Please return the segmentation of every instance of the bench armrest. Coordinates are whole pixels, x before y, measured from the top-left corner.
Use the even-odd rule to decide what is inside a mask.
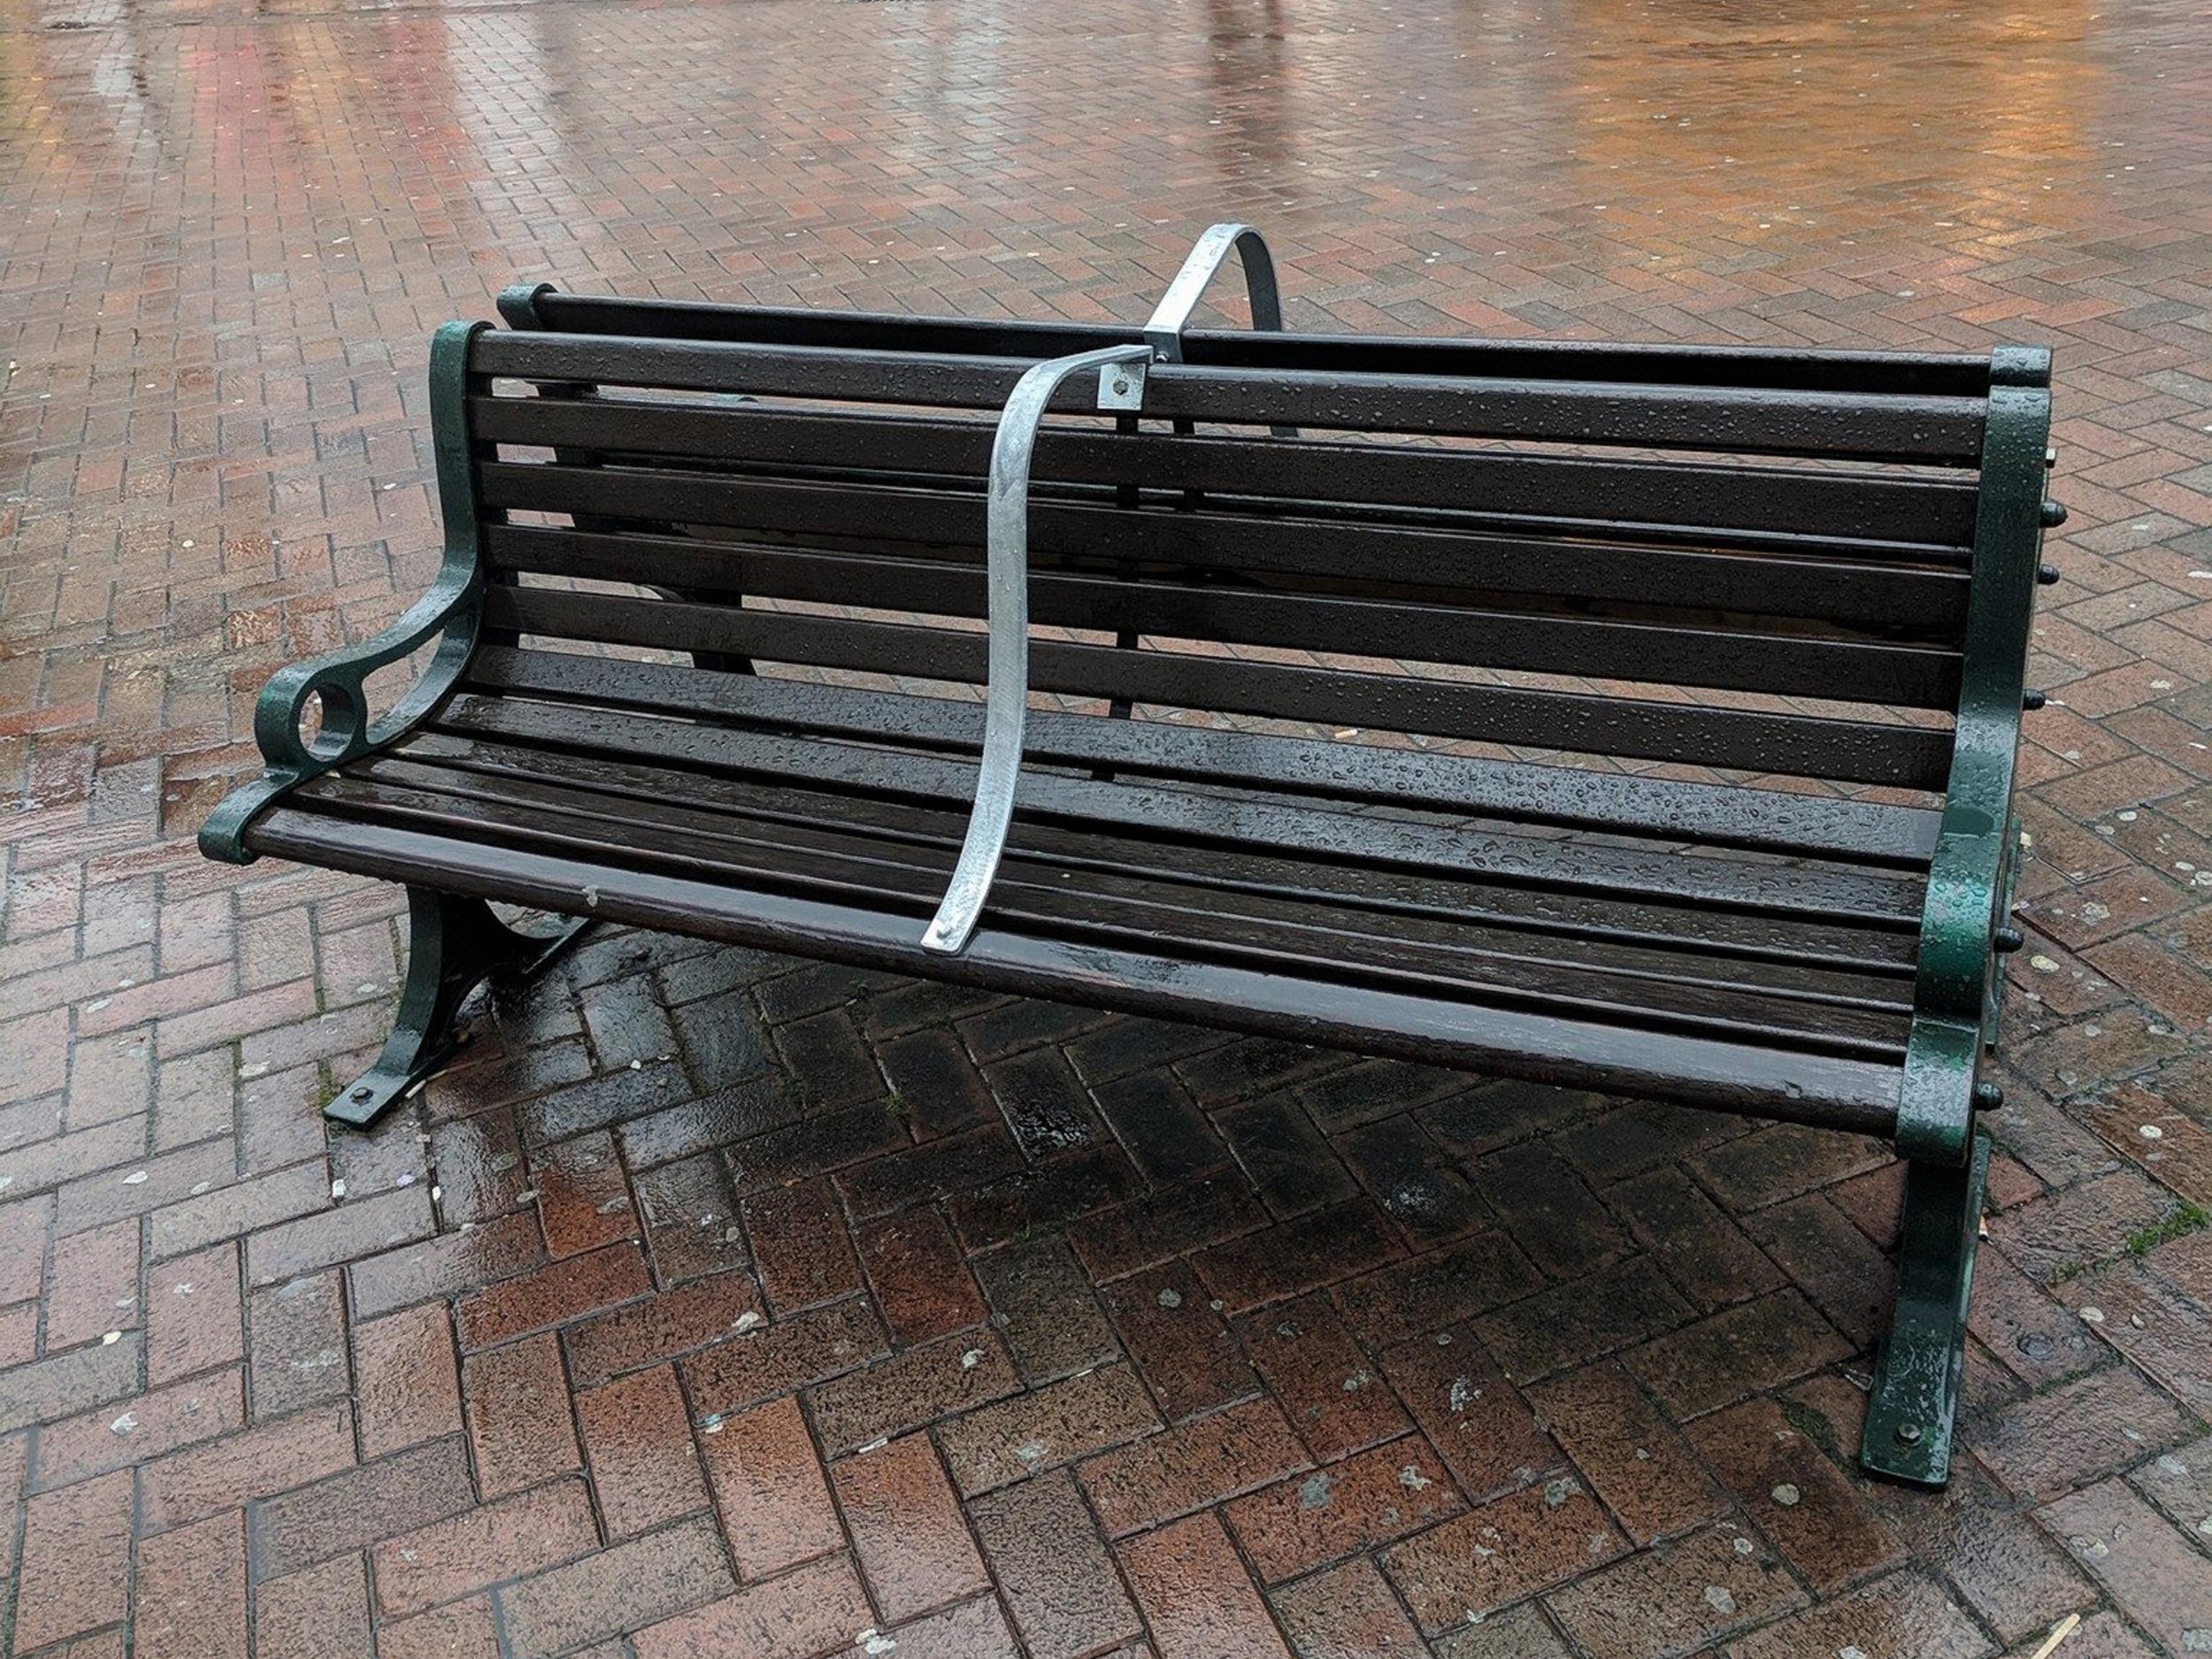
[[[1988,1030],[2001,908],[2008,908],[2016,838],[2010,808],[2043,518],[2042,498],[2049,421],[2048,355],[2007,348],[1996,353],[1985,436],[1972,579],[1951,772],[1924,906],[1911,1027],[1901,1092],[1897,1138],[1900,1150],[1912,1158],[1958,1166],[1970,1155],[1973,1112],[1997,1099],[1976,1077]]]
[[[252,861],[242,836],[250,821],[287,789],[393,741],[423,718],[453,687],[475,649],[483,578],[479,555],[465,402],[467,348],[482,323],[449,323],[434,336],[430,376],[437,480],[447,538],[443,561],[429,589],[393,624],[365,641],[308,661],[283,665],[267,681],[257,698],[252,727],[265,764],[262,776],[238,787],[219,803],[199,831],[199,846],[210,858],[242,864]],[[434,640],[438,645],[426,669],[386,713],[372,718],[365,685],[369,674],[411,655]],[[321,726],[312,740],[302,736],[301,718],[311,697],[321,701]]]

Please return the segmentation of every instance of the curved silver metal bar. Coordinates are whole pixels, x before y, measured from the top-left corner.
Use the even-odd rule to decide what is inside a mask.
[[[957,956],[972,938],[1000,863],[1010,823],[1021,759],[1028,689],[1027,518],[1031,466],[1039,423],[1056,390],[1070,377],[1110,365],[1149,358],[1149,344],[1104,348],[1041,363],[1029,369],[1015,386],[997,426],[989,474],[987,525],[987,581],[989,635],[985,737],[974,803],[961,852],[935,916],[921,939],[925,949]]]
[[[1246,279],[1255,330],[1282,331],[1280,300],[1271,255],[1259,231],[1238,221],[1214,224],[1199,238],[1142,330],[1157,362],[1182,362],[1182,333],[1202,295],[1233,248],[1238,252]]]

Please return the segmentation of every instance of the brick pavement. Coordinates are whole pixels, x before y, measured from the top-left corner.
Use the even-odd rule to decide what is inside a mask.
[[[2038,8],[1500,6],[865,3],[345,4],[316,0],[0,0],[0,314],[8,373],[0,434],[0,778],[10,801],[0,974],[0,1591],[8,1653],[177,1659],[747,1655],[2024,1655],[2078,1612],[2060,1659],[2199,1652],[2212,1603],[2212,1236],[2187,1204],[2212,1205],[2212,33],[2189,0]],[[1972,346],[2016,338],[2055,344],[2068,526],[2039,626],[2024,811],[2036,842],[1959,1476],[1942,1501],[1864,1486],[1848,1465],[1899,1182],[1875,1146],[922,987],[639,935],[602,935],[535,993],[488,1010],[467,1062],[375,1133],[326,1136],[313,1109],[387,1028],[398,964],[394,892],[315,872],[202,864],[188,833],[250,757],[250,695],[275,663],[374,628],[422,585],[436,552],[420,381],[427,330],[518,275],[663,295],[1134,319],[1200,225],[1227,215],[1263,223],[1284,264],[1293,326]]]

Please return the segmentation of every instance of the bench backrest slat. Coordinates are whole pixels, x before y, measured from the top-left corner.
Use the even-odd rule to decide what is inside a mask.
[[[1976,495],[1970,480],[1876,472],[1642,463],[1587,457],[1550,457],[1152,433],[1112,434],[1064,428],[1042,432],[1036,449],[1039,480],[1196,490],[1344,503],[1379,502],[1495,518],[1530,517],[1603,524],[1621,534],[1721,530],[1785,534],[1792,541],[1891,541],[1907,555],[1953,548],[1962,569],[1970,550]],[[700,408],[633,403],[480,397],[471,406],[479,438],[506,443],[715,461],[734,466],[930,474],[980,480],[987,474],[992,434],[987,424],[855,411],[749,406]]]
[[[1767,636],[1752,650],[1740,632],[1455,604],[1402,603],[1323,594],[1284,594],[1102,576],[1033,573],[1033,620],[1049,626],[1429,663],[1947,709],[1956,703],[1957,654],[1921,645]],[[726,590],[836,605],[864,596],[868,608],[979,618],[984,609],[983,571],[975,565],[766,549],[754,552],[695,542],[680,567],[663,566],[662,580],[691,591]],[[687,495],[658,475],[585,474],[637,491],[626,498],[644,511],[656,503],[692,518]],[[595,556],[579,550],[561,561],[563,574],[612,581],[632,580],[638,565],[631,550],[611,556],[603,549]],[[583,502],[626,501],[625,491],[580,492],[569,499]],[[487,497],[498,505],[503,494],[494,478]]]
[[[1545,377],[1978,397],[1985,395],[1991,380],[1987,354],[1851,350],[1847,349],[1634,344],[1572,341],[1507,341],[1190,329],[1182,337],[1187,362],[1358,372],[1402,370],[1423,373]],[[1139,340],[1141,330],[1128,326],[942,318],[578,295],[541,289],[532,301],[535,327],[576,333],[839,348],[856,347],[1047,358]]]
[[[1310,369],[1227,367],[1187,363],[1155,365],[1148,377],[1145,413],[1155,419],[1351,431],[1911,461],[1929,465],[1970,465],[1978,458],[1984,406],[1977,398],[1568,380],[1517,380],[1407,373],[1348,375]],[[488,332],[480,338],[474,366],[480,373],[582,385],[752,395],[996,411],[1003,405],[1028,360],[879,350],[659,341],[613,341],[590,336]],[[1093,411],[1096,388],[1070,381],[1051,403],[1067,413]]]
[[[1142,518],[1097,505],[1046,503],[1033,506],[1033,573],[1098,570],[1102,560],[1193,566],[1262,582],[1271,576],[1330,577],[1338,591],[1386,598],[1414,589],[1512,599],[1619,603],[1639,595],[1663,595],[1672,607],[1790,617],[1941,641],[1955,635],[1965,611],[1964,572],[1896,567],[1878,572],[1835,561],[1782,557],[1758,558],[1535,537],[1448,535],[1370,525],[1317,525],[1208,513]],[[501,570],[626,581],[643,557],[675,585],[837,603],[867,588],[849,584],[833,595],[802,590],[807,565],[857,576],[864,549],[895,571],[918,565],[949,569],[944,601],[958,615],[981,614],[961,573],[981,571],[970,504],[918,493],[770,484],[744,495],[757,534],[749,548],[639,532],[619,534],[525,525],[488,526],[486,556]],[[530,499],[594,501],[600,495],[532,491]],[[823,539],[842,537],[839,549],[813,553]],[[1203,565],[1190,557],[1202,536]],[[911,539],[885,537],[890,525]]]
[[[1949,731],[1863,720],[1502,687],[1215,656],[1042,641],[1031,652],[1033,688],[1082,698],[1125,697],[1135,703],[1612,756],[1668,757],[1722,770],[1774,772],[1924,790],[1941,789],[1949,764]],[[487,619],[495,628],[595,643],[674,649],[928,680],[977,682],[984,671],[984,637],[979,633],[712,605],[495,587],[487,597]]]
[[[1223,337],[1218,361],[1151,368],[1141,420],[1100,417],[1087,385],[1055,408],[1038,446],[1031,523],[1033,619],[1048,631],[1032,653],[1036,688],[1067,697],[1767,774],[1940,791],[1958,690],[1989,360],[1475,345],[1382,353],[1312,337],[1240,356]],[[995,410],[1029,361],[1008,349],[1062,335],[1017,325],[930,325],[788,314],[761,319],[760,340],[631,338],[485,331],[472,342],[466,415],[499,636],[692,652],[701,660],[976,684],[982,675],[984,482]],[[1390,373],[1334,365],[1383,359]]]

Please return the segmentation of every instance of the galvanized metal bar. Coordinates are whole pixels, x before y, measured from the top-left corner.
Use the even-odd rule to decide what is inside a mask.
[[[1028,687],[1027,545],[1030,475],[1037,429],[1056,390],[1071,377],[1117,363],[1142,362],[1150,357],[1149,346],[1120,346],[1079,354],[1036,365],[1021,376],[1001,416],[995,441],[987,496],[987,580],[989,634],[985,736],[974,802],[963,848],[938,910],[923,936],[923,948],[939,955],[960,955],[974,933],[1003,851],[1018,785]]]
[[[1232,221],[1215,224],[1200,236],[1142,330],[1157,361],[1183,362],[1183,336],[1188,318],[1233,248],[1239,255],[1247,282],[1255,330],[1280,333],[1282,324],[1279,294],[1271,252],[1259,231],[1248,225]]]

